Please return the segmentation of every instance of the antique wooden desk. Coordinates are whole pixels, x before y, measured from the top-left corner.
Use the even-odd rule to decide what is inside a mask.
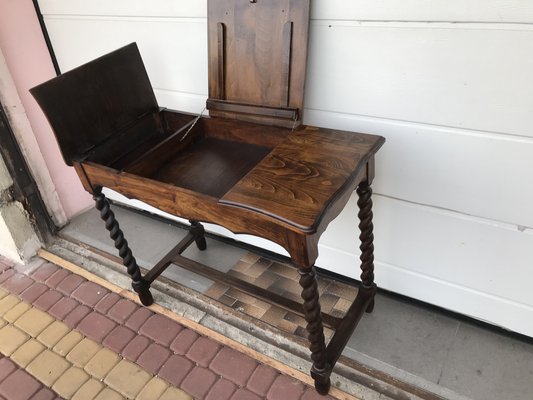
[[[373,234],[370,185],[374,176],[374,155],[384,142],[383,137],[300,125],[303,105],[310,0],[208,0],[209,100],[210,118],[159,108],[136,44],[131,44],[59,76],[31,90],[53,128],[66,163],[75,168],[86,190],[93,194],[98,209],[132,280],[132,285],[144,305],[151,305],[150,284],[172,263],[203,274],[208,268],[180,255],[193,241],[202,250],[206,248],[202,221],[218,224],[236,233],[246,233],[271,240],[287,250],[299,272],[303,303],[294,302],[246,283],[232,282],[238,287],[298,312],[306,318],[313,367],[311,373],[319,393],[328,393],[331,371],[363,313],[372,311],[376,286],[373,281]],[[362,280],[356,299],[344,318],[340,319],[321,313],[314,263],[318,255],[318,241],[327,226],[340,212],[355,189],[358,195]],[[102,191],[104,186],[191,221],[190,233],[143,276]],[[326,347],[322,324],[330,325],[336,332]]]

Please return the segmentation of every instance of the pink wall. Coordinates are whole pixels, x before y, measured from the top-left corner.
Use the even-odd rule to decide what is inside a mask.
[[[31,0],[0,0],[0,46],[13,79],[39,147],[30,150],[36,154],[40,151],[44,158],[50,174],[68,219],[92,205],[92,201],[88,193],[84,191],[73,168],[67,166],[64,162],[52,131],[46,119],[35,101],[28,91],[32,87],[55,76],[53,65]]]

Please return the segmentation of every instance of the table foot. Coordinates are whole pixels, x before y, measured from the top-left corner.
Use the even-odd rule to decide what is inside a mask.
[[[330,375],[331,373],[331,368],[326,368],[322,370],[316,369],[314,365],[311,370],[311,376],[314,380],[314,385],[317,392],[322,395],[328,395],[331,385]]]
[[[365,311],[367,313],[372,313],[374,309],[375,303],[375,302],[374,298],[373,298],[368,305]]]
[[[188,221],[191,223],[191,227],[190,232],[195,235],[195,243],[197,247],[200,251],[202,251],[206,250],[207,246],[207,245],[205,237],[205,230],[202,224],[197,221],[196,221],[190,220],[192,221]]]
[[[141,302],[144,306],[149,306],[153,304],[154,300],[152,295],[149,289],[150,288],[150,284],[143,279],[141,282],[132,282],[132,287],[134,290],[138,295]]]

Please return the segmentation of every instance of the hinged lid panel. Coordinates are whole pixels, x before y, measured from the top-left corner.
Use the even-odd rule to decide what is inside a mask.
[[[212,116],[220,116],[290,127],[300,123],[303,104],[309,19],[309,0],[208,0],[209,94],[208,107]]]
[[[140,119],[148,114],[158,112],[158,105],[137,46],[132,43],[65,73],[30,90],[44,112],[56,136],[66,163],[71,166],[73,161],[79,161],[93,148],[103,143],[113,135],[120,134],[137,123]]]

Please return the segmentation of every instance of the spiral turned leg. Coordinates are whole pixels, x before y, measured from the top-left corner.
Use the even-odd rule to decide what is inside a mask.
[[[359,237],[361,242],[360,248],[361,252],[360,261],[361,259],[361,280],[363,288],[372,288],[375,286],[374,281],[374,252],[373,237],[372,208],[372,199],[371,201],[372,190],[369,183],[365,181],[361,183],[357,189],[357,193],[359,197],[358,202],[359,210],[358,217],[360,221],[359,226],[360,232],[361,232]],[[374,307],[374,301],[373,297],[366,310],[366,312],[371,313]]]
[[[143,305],[148,306],[153,303],[153,298],[149,290],[150,285],[143,278],[139,267],[119,226],[114,214],[110,208],[110,203],[102,192],[102,187],[98,187],[94,189],[93,196],[97,209],[99,210],[101,219],[105,221],[105,226],[114,242],[115,247],[119,250],[119,254],[132,280],[132,287],[138,294]]]
[[[313,364],[311,371],[311,375],[315,381],[315,388],[321,394],[327,394],[330,387],[330,376],[331,368],[328,366],[326,358],[326,347],[321,312],[315,268],[299,268],[300,279],[299,282],[302,288],[302,292],[301,296],[304,301],[303,307],[307,324],[308,337],[310,344],[311,357]]]
[[[196,236],[195,243],[199,250],[204,251],[207,247],[207,245],[206,240],[204,234],[205,234],[205,230],[202,224],[201,224],[197,221],[190,220],[191,226],[191,230],[190,228],[191,233],[195,234]]]

